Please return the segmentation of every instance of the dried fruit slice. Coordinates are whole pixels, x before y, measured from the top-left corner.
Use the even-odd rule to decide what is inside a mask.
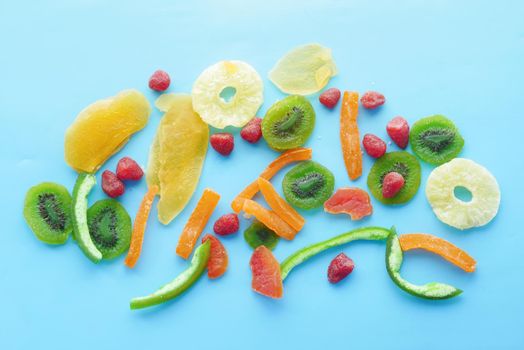
[[[324,210],[329,213],[336,214],[344,213],[350,215],[351,220],[359,220],[366,216],[372,215],[373,210],[368,193],[360,188],[339,188],[324,204]]]
[[[275,298],[281,298],[283,295],[283,286],[280,269],[280,265],[273,255],[270,250],[263,245],[257,247],[253,253],[250,260],[250,266],[252,273],[252,289],[256,292],[268,297]]]
[[[95,102],[80,112],[71,126],[67,129],[65,137],[65,162],[79,172],[93,173],[110,157],[124,146],[132,134],[142,129],[147,124],[151,110],[150,104],[143,94],[135,90],[125,90],[115,96]]]
[[[279,236],[285,239],[290,240],[294,239],[297,232],[276,214],[272,211],[265,208],[253,200],[245,199],[243,202],[243,211],[248,214],[252,215],[266,226],[273,231]]]
[[[161,95],[156,104],[159,109],[166,112],[158,127],[156,135],[150,150],[148,167],[146,174],[147,182],[149,187],[155,185],[159,187],[158,217],[160,222],[167,225],[183,210],[191,198],[197,186],[202,169],[208,147],[209,133],[208,127],[193,110],[191,96],[179,94]]]
[[[358,93],[345,91],[343,97],[340,118],[340,137],[343,156],[345,165],[348,175],[351,180],[355,180],[362,175],[362,153],[360,145],[360,139],[357,121],[358,111]]]
[[[258,221],[255,220],[244,232],[244,238],[247,244],[254,249],[261,245],[266,246],[270,250],[274,249],[278,243],[280,238],[274,232]]]
[[[322,46],[318,44],[307,44],[295,48],[284,55],[276,64],[269,73],[270,80],[282,91],[289,94],[307,95],[315,93],[319,91],[325,87],[331,78],[337,74],[337,69],[333,59],[331,49]]]
[[[192,91],[194,109],[206,123],[218,129],[222,129],[228,126],[242,127],[253,118],[263,102],[263,84],[261,78],[254,68],[245,62],[239,61],[220,61],[204,70],[194,83]],[[228,98],[221,98],[226,94],[234,94]]]
[[[471,160],[461,158],[457,158],[434,169],[429,176],[426,187],[426,196],[437,217],[443,222],[451,226],[462,230],[485,225],[491,221],[497,214],[500,203],[500,192],[498,184],[495,178],[487,169]],[[472,197],[470,201],[466,202],[456,197],[454,192],[457,187],[462,187],[466,189],[471,193]]]
[[[227,269],[228,265],[228,256],[227,252],[225,248],[219,239],[207,233],[202,240],[203,245],[208,239],[211,245],[210,250],[210,254],[209,259],[207,264],[208,276],[211,279],[215,279],[223,275]]]

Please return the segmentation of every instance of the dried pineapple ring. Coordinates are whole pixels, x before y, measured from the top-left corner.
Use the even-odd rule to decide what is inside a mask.
[[[490,222],[497,214],[500,202],[500,192],[498,184],[495,178],[487,169],[471,160],[461,158],[457,158],[434,169],[428,179],[426,189],[426,196],[434,212],[441,221],[451,226],[462,230],[474,227],[482,226]],[[457,187],[463,187],[470,191],[472,195],[471,201],[467,202],[461,200],[456,197],[454,192]]]
[[[194,110],[198,113],[204,122],[216,128],[222,129],[228,126],[242,127],[255,116],[263,101],[263,84],[261,78],[252,66],[242,61],[221,61],[211,66],[204,70],[194,83],[192,93]],[[234,95],[227,101],[220,95],[232,87],[235,91]]]

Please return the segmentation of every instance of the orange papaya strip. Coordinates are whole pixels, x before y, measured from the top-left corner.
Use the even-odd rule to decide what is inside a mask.
[[[276,213],[265,208],[256,202],[252,200],[248,199],[243,199],[243,206],[242,210],[246,213],[253,216],[271,230],[275,232],[279,236],[285,239],[289,240],[293,240],[298,231],[295,230],[277,215]]]
[[[158,186],[154,185],[148,189],[141,203],[134,222],[130,246],[124,264],[130,268],[133,268],[137,262],[140,256],[146,227],[150,212],[155,196],[157,195],[159,190]]]
[[[260,190],[263,196],[267,203],[270,207],[275,213],[295,230],[298,232],[302,229],[305,223],[305,219],[290,205],[280,196],[271,183],[267,180],[263,178],[258,178],[257,182]]]
[[[451,243],[438,237],[429,234],[415,233],[410,234],[404,234],[399,236],[400,245],[403,251],[407,251],[415,249],[423,249],[429,251],[438,255],[467,272],[474,272],[476,267],[476,261],[464,251]]]
[[[312,153],[312,148],[297,148],[285,152],[278,157],[272,162],[266,168],[259,176],[267,180],[269,180],[280,170],[292,162],[302,161],[311,159]],[[237,213],[241,211],[243,204],[241,198],[252,199],[257,193],[259,189],[257,181],[256,180],[251,183],[241,192],[234,199],[231,204],[232,209]]]
[[[351,180],[355,180],[362,175],[362,153],[360,145],[360,136],[357,122],[358,110],[358,93],[345,91],[343,97],[340,118],[340,136],[343,155],[345,165],[348,175]]]
[[[176,253],[183,258],[186,259],[190,256],[196,244],[199,237],[204,229],[216,206],[220,198],[219,194],[210,189],[205,189],[195,208],[191,214],[180,236],[176,249]]]

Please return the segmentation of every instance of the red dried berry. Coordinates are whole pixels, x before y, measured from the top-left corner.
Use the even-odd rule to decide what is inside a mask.
[[[319,96],[319,101],[325,106],[330,109],[334,108],[337,104],[341,96],[341,93],[339,89],[335,88],[331,88],[326,90]]]
[[[409,126],[407,121],[401,116],[397,116],[390,121],[387,125],[386,129],[388,134],[398,147],[405,149],[407,146],[409,139]]]
[[[261,118],[255,117],[247,123],[242,129],[240,133],[240,136],[245,140],[250,143],[255,143],[259,141],[262,136],[261,124],[262,120]]]
[[[154,90],[162,92],[168,89],[169,86],[171,81],[169,76],[168,73],[162,70],[158,70],[153,73],[149,80],[149,87]]]
[[[140,166],[132,159],[128,157],[124,157],[118,161],[117,167],[116,174],[118,178],[123,181],[126,180],[137,180],[141,179],[144,173]]]
[[[404,177],[400,174],[396,172],[391,172],[386,174],[383,180],[382,187],[382,194],[384,198],[392,198],[397,195],[400,190],[404,187],[405,181]]]
[[[211,136],[210,139],[211,146],[219,153],[226,156],[232,152],[234,148],[234,136],[230,133],[216,133]]]
[[[102,175],[102,189],[109,197],[114,198],[121,196],[125,191],[125,187],[123,182],[119,179],[118,179],[117,175],[107,169]]]
[[[385,103],[385,99],[384,95],[378,92],[374,91],[368,91],[362,96],[360,101],[364,108],[370,109],[374,109],[384,104]]]
[[[352,272],[354,268],[354,262],[348,256],[343,253],[341,253],[333,259],[329,265],[328,270],[328,278],[329,282],[333,283],[337,283],[342,280]]]
[[[364,148],[368,154],[370,156],[374,158],[379,158],[385,154],[387,146],[385,142],[380,138],[378,136],[371,134],[365,134],[363,140],[363,144]]]
[[[239,220],[237,214],[231,213],[233,214],[227,214],[222,216],[215,222],[213,227],[214,231],[217,235],[227,235],[235,233],[239,230]]]

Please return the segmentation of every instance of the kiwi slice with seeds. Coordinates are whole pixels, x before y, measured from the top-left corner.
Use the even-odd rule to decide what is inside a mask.
[[[87,212],[87,220],[89,229],[89,233],[93,242],[99,251],[102,253],[103,259],[112,259],[118,257],[129,249],[132,231],[132,224],[130,216],[122,205],[117,201],[113,199],[105,199],[98,201],[89,208]]]
[[[56,183],[46,182],[30,188],[27,193],[25,198],[23,215],[27,223],[38,239],[46,243],[53,244],[64,244],[67,240],[72,230],[71,211],[71,196],[65,187]]]
[[[417,158],[408,152],[402,151],[387,153],[376,161],[372,167],[368,176],[367,181],[368,186],[373,196],[381,202],[385,204],[402,204],[407,202],[412,199],[419,189],[421,178],[421,167]],[[392,198],[384,198],[382,194],[382,184],[385,176],[391,172],[396,172],[402,175],[405,181],[404,187]]]
[[[261,245],[265,245],[268,249],[273,250],[279,242],[280,237],[275,233],[260,222],[255,220],[244,232],[244,238],[246,242],[251,248],[255,249]]]
[[[457,156],[464,146],[464,140],[453,122],[444,116],[440,115],[435,115],[418,120],[413,125],[410,132],[410,142],[414,153],[422,160],[431,164],[440,165],[449,161]]]
[[[334,177],[330,170],[318,163],[313,161],[307,161],[299,164],[294,167],[285,175],[282,183],[284,196],[289,203],[299,208],[306,209],[311,209],[319,207],[331,196],[334,190]]]
[[[264,138],[270,147],[276,150],[281,151],[296,148],[304,145],[310,136],[315,126],[315,112],[310,102],[304,96],[293,95],[285,98],[272,105],[267,112],[262,122],[262,133]]]

